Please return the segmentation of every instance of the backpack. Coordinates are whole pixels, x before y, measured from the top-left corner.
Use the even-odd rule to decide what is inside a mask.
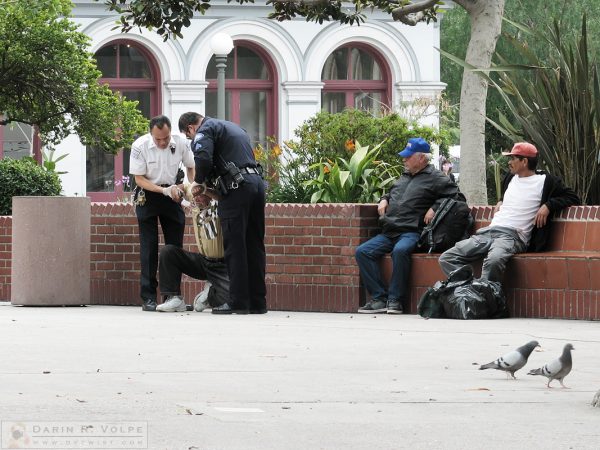
[[[442,252],[454,246],[459,241],[468,238],[472,227],[474,223],[470,208],[465,202],[449,198],[445,198],[442,202],[433,219],[422,231],[418,244],[419,249],[429,252]]]

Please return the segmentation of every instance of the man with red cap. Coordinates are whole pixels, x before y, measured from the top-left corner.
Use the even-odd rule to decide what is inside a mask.
[[[526,251],[538,252],[544,249],[548,241],[550,219],[562,209],[581,202],[573,190],[565,186],[561,179],[543,171],[536,170],[538,159],[538,152],[535,146],[527,142],[515,143],[510,152],[502,153],[510,158],[508,164],[510,171],[504,178],[502,184],[502,197],[494,209],[494,215],[490,225],[481,229],[468,239],[459,242],[440,256],[439,263],[446,276],[465,265],[483,258],[483,262],[481,278],[492,281],[501,282],[507,262],[512,255]]]

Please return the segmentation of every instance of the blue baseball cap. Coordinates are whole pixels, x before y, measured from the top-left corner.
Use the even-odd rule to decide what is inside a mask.
[[[410,138],[405,148],[400,152],[398,154],[400,157],[407,158],[411,156],[416,153],[430,153],[430,145],[423,138],[417,137],[419,138]]]

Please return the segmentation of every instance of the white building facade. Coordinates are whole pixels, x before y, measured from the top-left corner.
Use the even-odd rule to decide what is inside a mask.
[[[216,117],[216,70],[210,40],[217,33],[226,33],[234,40],[234,49],[228,57],[226,75],[226,118],[240,124],[248,131],[255,144],[264,144],[269,137],[279,142],[294,138],[294,130],[303,122],[321,110],[337,112],[347,107],[366,109],[376,114],[406,109],[406,104],[417,99],[430,99],[432,107],[420,120],[435,127],[438,123],[436,101],[445,85],[440,82],[439,25],[432,23],[410,27],[394,21],[386,14],[372,13],[365,24],[350,26],[335,23],[313,24],[301,19],[283,22],[266,19],[271,9],[261,1],[243,6],[221,0],[213,0],[206,16],[195,16],[189,28],[183,30],[183,39],[165,41],[153,31],[135,29],[125,35],[115,28],[117,16],[107,11],[101,1],[74,1],[73,20],[81,26],[80,30],[91,38],[91,51],[95,54],[105,82],[131,99],[138,100],[140,109],[148,118],[162,113],[171,118],[176,133],[178,116],[187,110]],[[123,196],[122,177],[128,175],[128,149],[116,156],[106,155],[99,149],[86,149],[75,135],[58,145],[56,157],[64,152],[70,154],[58,164],[58,170],[68,172],[61,176],[65,195],[88,195],[95,201],[113,201]]]

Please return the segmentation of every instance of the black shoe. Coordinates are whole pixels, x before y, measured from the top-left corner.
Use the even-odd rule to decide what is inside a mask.
[[[371,300],[362,307],[358,309],[358,313],[372,314],[379,313],[385,313],[387,310],[387,302],[380,300]]]
[[[157,304],[155,299],[143,299],[142,310],[145,311],[156,311]]]
[[[402,303],[399,301],[388,301],[387,306],[387,314],[403,314],[403,310]]]
[[[246,309],[234,309],[230,307],[228,303],[225,303],[225,304],[212,308],[212,314],[247,314],[250,312]]]
[[[249,314],[265,314],[268,312],[267,308],[258,308],[256,309],[251,309],[249,310]]]

